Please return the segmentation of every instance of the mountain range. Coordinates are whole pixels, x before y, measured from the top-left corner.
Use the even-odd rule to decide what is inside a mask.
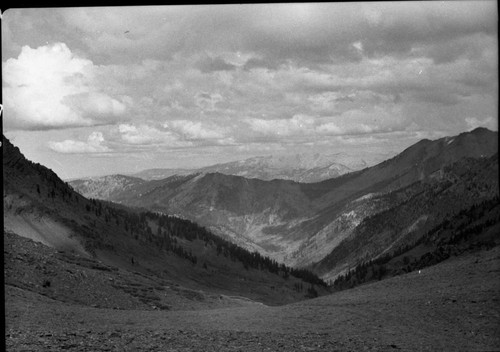
[[[297,154],[278,156],[260,156],[232,162],[223,163],[195,169],[176,169],[157,168],[144,170],[133,174],[118,174],[69,180],[74,187],[83,192],[89,197],[101,199],[113,199],[114,194],[129,189],[146,181],[160,180],[175,176],[186,176],[198,174],[219,173],[226,175],[241,176],[250,179],[270,180],[277,179],[301,182],[316,182],[335,177],[364,168],[369,165],[364,159],[345,153],[340,153],[325,155],[314,153]],[[368,159],[372,163],[383,158],[383,154],[374,154]]]
[[[175,175],[186,175],[200,173],[220,173],[228,175],[242,176],[246,178],[255,178],[263,180],[271,180],[276,179],[291,180],[299,182],[316,182],[335,177],[371,166],[385,159],[388,154],[374,153],[367,153],[362,157],[343,152],[328,154],[312,153],[305,153],[286,155],[279,155],[259,156],[237,161],[222,163],[195,169],[163,169],[159,168],[146,170],[136,173],[128,175],[146,180],[154,180],[163,179]]]
[[[312,269],[326,280],[332,280],[359,264],[404,247],[418,240],[425,232],[459,211],[498,195],[498,133],[481,128],[460,135],[433,140],[421,140],[394,157],[373,166],[349,173],[346,167],[334,177],[318,182],[306,183],[280,179],[269,180],[230,175],[219,172],[171,176],[163,179],[147,180],[121,175],[92,180],[76,180],[69,183],[75,190],[89,197],[99,198],[129,206],[188,219],[205,226],[216,234],[240,246],[291,266]],[[255,174],[260,173],[257,165]]]
[[[316,183],[301,183],[284,180],[268,181],[212,172],[149,181],[124,175],[106,178],[114,187],[99,189],[115,202],[83,197],[48,168],[28,160],[5,137],[2,142],[4,187],[4,274],[6,337],[8,350],[43,350],[48,346],[60,350],[160,350],[166,347],[224,351],[269,349],[274,350],[365,350],[369,340],[376,350],[456,349],[457,344],[467,350],[494,350],[498,344],[498,313],[499,292],[496,278],[500,257],[500,205],[498,173],[497,133],[481,129],[453,137],[418,143],[395,157],[375,166]]]

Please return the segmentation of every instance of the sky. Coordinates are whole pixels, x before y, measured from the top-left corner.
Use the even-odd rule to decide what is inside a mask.
[[[300,3],[223,5],[9,9],[2,16],[2,81],[4,134],[30,159],[51,168],[63,179],[118,173],[130,173],[151,168],[193,168],[255,156],[313,152],[328,154],[345,152],[360,158],[372,154],[393,156],[422,138],[435,139],[468,131],[480,126],[498,131],[498,14],[496,1],[427,1],[423,2]]]

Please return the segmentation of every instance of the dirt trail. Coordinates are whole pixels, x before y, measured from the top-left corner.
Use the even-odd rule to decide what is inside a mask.
[[[190,311],[152,311],[104,309],[67,305],[15,287],[6,286],[7,347],[13,351],[31,350],[116,351],[357,351],[369,350],[382,351],[396,350],[415,351],[473,351],[500,350],[500,290],[498,276],[500,269],[500,247],[448,261],[425,270],[326,296],[281,307],[254,305],[248,307]]]

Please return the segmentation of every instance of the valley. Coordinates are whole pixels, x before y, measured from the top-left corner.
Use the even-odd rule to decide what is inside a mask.
[[[178,175],[151,181],[132,179],[131,186],[118,175],[93,180],[69,182],[75,189],[85,195],[98,197],[125,205],[178,216],[194,221],[208,228],[216,234],[238,245],[290,266],[312,269],[326,280],[332,281],[339,275],[358,264],[412,243],[448,217],[481,201],[493,198],[498,194],[498,133],[481,128],[472,131],[432,141],[423,139],[394,157],[374,166],[315,183],[303,183],[277,179],[270,181],[218,173],[202,173],[190,175]],[[338,255],[349,242],[356,243],[356,251]],[[128,185],[120,190],[119,185],[124,182]]]
[[[216,173],[188,175],[148,181],[126,176],[109,176],[97,187],[86,181],[63,182],[51,170],[29,161],[4,137],[4,281],[6,308],[6,346],[9,351],[38,350],[73,350],[143,351],[160,349],[217,351],[392,350],[415,351],[454,350],[490,350],[500,345],[498,322],[500,318],[500,287],[496,278],[500,268],[498,185],[498,156],[491,146],[480,147],[481,157],[459,155],[441,163],[435,160],[448,152],[429,152],[429,143],[421,152],[418,145],[377,166],[318,183],[307,184],[283,180],[266,181]],[[109,200],[87,198],[72,189],[83,186]],[[417,163],[406,155],[419,155]]]
[[[156,280],[174,282],[182,289],[174,294],[178,296],[186,290],[202,291],[195,295],[223,294],[230,296],[240,296],[272,305],[289,303],[303,299],[310,294],[308,288],[316,295],[328,293],[323,283],[308,271],[292,269],[255,253],[251,253],[214,235],[202,227],[187,220],[137,210],[81,196],[49,169],[25,159],[19,150],[4,137],[3,141],[4,191],[4,233],[12,233],[11,237],[4,236],[4,246],[8,245],[7,239],[14,240],[19,235],[45,245],[70,257],[78,256],[77,262],[89,260],[98,262],[105,266],[152,276]],[[43,276],[40,272],[32,286],[43,287]],[[31,255],[37,250],[33,248],[26,255]],[[29,258],[30,264],[39,261]]]
[[[15,6],[2,13],[2,127],[4,350],[11,352],[299,352],[418,351],[500,352],[500,175],[498,155],[498,3],[490,0],[468,1],[323,2],[51,7]]]

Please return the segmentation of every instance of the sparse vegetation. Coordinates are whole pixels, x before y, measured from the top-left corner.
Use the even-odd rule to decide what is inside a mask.
[[[443,221],[413,243],[403,246],[392,252],[381,256],[376,259],[361,263],[347,273],[336,278],[332,285],[336,289],[347,289],[368,282],[400,274],[422,269],[429,266],[434,265],[453,256],[480,249],[490,249],[500,243],[500,238],[497,233],[500,222],[500,198],[497,196],[463,210],[454,216]]]
[[[8,174],[6,185],[6,191],[13,194],[19,194],[19,198],[26,197],[31,207],[72,230],[84,247],[87,252],[97,257],[104,251],[113,256],[121,257],[135,270],[142,271],[146,270],[162,277],[171,277],[170,265],[174,265],[175,271],[181,268],[191,276],[187,281],[200,279],[207,282],[214,281],[223,288],[233,289],[245,286],[243,282],[232,288],[234,277],[240,276],[247,282],[245,291],[252,292],[251,287],[255,279],[256,290],[250,296],[255,299],[268,299],[275,304],[305,298],[292,288],[296,282],[309,282],[325,288],[325,283],[311,273],[304,270],[293,270],[257,253],[251,253],[213,234],[206,229],[188,220],[152,212],[124,207],[118,204],[95,199],[87,199],[77,193],[66,183],[61,181],[52,171],[26,160],[11,144],[6,142],[9,158],[3,161]],[[12,170],[12,165],[23,165],[23,179],[18,179],[17,172]],[[111,270],[109,266],[94,263],[92,269],[105,272]],[[149,262],[152,253],[156,261],[167,264],[169,271],[156,264]],[[39,185],[40,196],[36,187],[30,186],[31,195],[25,193],[24,186],[28,184]],[[275,287],[273,294],[265,293],[271,286]],[[24,209],[16,204],[18,213]],[[280,292],[276,289],[281,286]]]
[[[365,217],[349,236],[333,249],[331,253],[313,266],[313,270],[317,273],[323,274],[334,268],[346,264],[352,268],[379,256],[385,256],[388,248],[393,252],[408,245],[412,246],[429,231],[443,222],[464,211],[484,201],[488,201],[498,195],[498,155],[496,154],[489,158],[478,159],[466,158],[443,168],[439,178],[433,178],[416,182],[406,187],[397,189],[387,194],[382,194],[377,201],[390,205],[384,210]]]

